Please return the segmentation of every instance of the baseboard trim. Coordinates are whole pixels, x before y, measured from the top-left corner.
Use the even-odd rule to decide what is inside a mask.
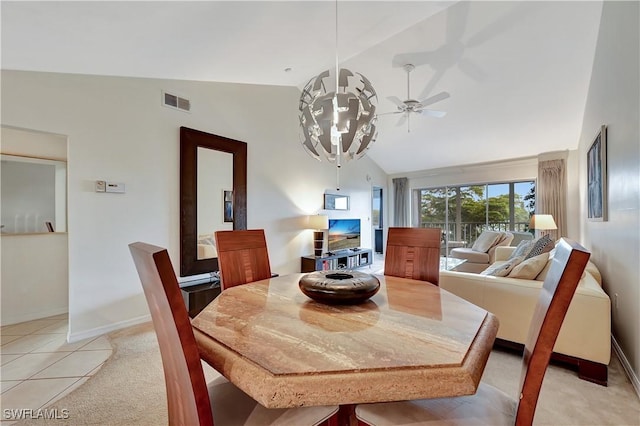
[[[639,398],[640,398],[640,380],[637,374],[633,370],[625,354],[613,335],[611,337],[612,342],[612,346],[627,376],[631,382]]]
[[[3,318],[1,322],[2,326],[10,325],[34,320],[43,319],[49,317],[67,313],[68,311],[68,307],[63,307],[54,308],[36,312],[32,312],[16,315],[12,315],[8,317]]]
[[[113,323],[100,327],[75,333],[69,332],[67,338],[69,343],[73,343],[79,341],[89,338],[100,336],[111,332],[129,327],[151,321],[150,313],[142,316],[124,321]]]

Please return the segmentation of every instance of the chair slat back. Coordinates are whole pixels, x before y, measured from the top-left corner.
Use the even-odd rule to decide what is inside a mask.
[[[388,231],[384,269],[384,275],[388,275],[425,281],[438,285],[439,281],[440,248],[441,240],[441,230],[437,228],[411,228],[391,227]]]
[[[167,250],[163,248],[140,242],[129,244],[130,250],[142,284],[156,332],[162,359],[167,393],[169,425],[190,425],[213,426],[213,421],[210,402],[199,353],[189,318]]]
[[[215,232],[216,243],[221,280],[221,290],[271,277],[271,271],[264,229],[257,230],[245,230],[219,231]]]
[[[590,254],[585,248],[574,242],[563,238],[556,245],[556,252],[553,258],[551,267],[544,282],[533,316],[525,346],[520,387],[520,399],[516,414],[515,425],[532,425],[538,398],[544,377],[554,346],[565,316],[589,258]]]

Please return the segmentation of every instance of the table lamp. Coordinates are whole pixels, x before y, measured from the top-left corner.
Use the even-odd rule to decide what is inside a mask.
[[[307,219],[307,229],[314,229],[314,256],[322,256],[323,251],[324,239],[324,230],[329,228],[328,219],[328,215],[310,215]]]
[[[557,226],[554,220],[552,215],[548,214],[533,214],[530,220],[529,228],[538,230],[542,231],[547,230],[556,230]]]

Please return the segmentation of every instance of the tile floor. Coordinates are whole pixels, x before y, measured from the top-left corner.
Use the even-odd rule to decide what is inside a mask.
[[[103,364],[112,354],[112,348],[106,336],[87,339],[76,343],[67,343],[68,314],[55,316],[1,327],[0,366],[0,420],[3,426],[12,424],[15,420],[8,409],[28,409],[37,410],[45,407],[64,396],[81,385],[100,369]]]

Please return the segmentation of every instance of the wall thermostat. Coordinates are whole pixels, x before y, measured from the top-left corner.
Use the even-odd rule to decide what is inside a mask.
[[[123,183],[117,183],[107,182],[106,185],[106,192],[113,193],[125,193],[125,184]]]

